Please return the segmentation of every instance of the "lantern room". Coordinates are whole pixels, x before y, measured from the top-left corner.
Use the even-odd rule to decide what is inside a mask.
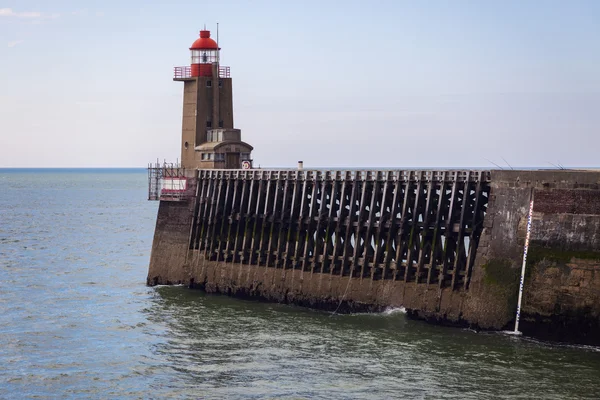
[[[206,30],[200,30],[200,37],[194,42],[190,48],[191,54],[191,76],[196,77],[201,76],[212,77],[212,63],[218,63],[219,59],[219,49],[217,44],[210,36],[210,31]]]

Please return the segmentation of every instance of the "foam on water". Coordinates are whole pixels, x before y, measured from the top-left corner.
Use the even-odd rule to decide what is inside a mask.
[[[519,331],[515,331],[506,330],[499,332],[505,335],[514,336],[522,336],[522,332]]]
[[[185,284],[181,284],[167,285],[159,284],[152,287],[155,288],[167,288],[178,287],[182,287],[186,286]]]
[[[407,313],[406,309],[403,307],[389,307],[380,312],[361,312],[348,314],[346,315],[355,316],[368,316],[383,317],[397,315],[402,315]],[[333,313],[332,316],[334,315]]]
[[[406,314],[407,312],[405,308],[403,307],[389,307],[382,311],[381,314],[386,316],[398,314]]]
[[[600,352],[600,346],[587,345],[575,344],[556,342],[551,342],[537,339],[523,335],[522,332],[509,331],[505,331],[493,332],[498,334],[513,337],[523,341],[524,342],[533,343],[537,345],[550,347],[557,348],[569,348],[595,352]]]

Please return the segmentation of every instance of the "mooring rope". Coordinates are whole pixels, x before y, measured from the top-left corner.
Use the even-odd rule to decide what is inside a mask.
[[[337,307],[334,312],[329,316],[332,317],[336,314],[340,307],[347,293],[348,289],[349,288],[353,273],[352,269],[350,272],[350,274],[348,279],[348,283],[347,285],[344,293]]]

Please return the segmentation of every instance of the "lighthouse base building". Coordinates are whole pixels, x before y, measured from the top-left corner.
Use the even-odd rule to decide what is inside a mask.
[[[519,308],[520,332],[541,338],[600,345],[600,171],[371,170],[269,170],[252,168],[251,146],[241,140],[241,133],[233,124],[232,83],[229,68],[219,65],[219,47],[207,31],[191,46],[192,65],[176,68],[174,80],[184,82],[181,165],[154,164],[149,166],[149,199],[160,201],[147,281],[148,285],[183,284],[210,292],[288,303],[341,312],[379,310],[389,307],[406,307],[409,316],[439,323],[485,329],[514,330]]]

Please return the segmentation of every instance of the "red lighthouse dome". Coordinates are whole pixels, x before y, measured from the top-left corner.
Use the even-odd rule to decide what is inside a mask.
[[[191,54],[191,75],[195,77],[200,76],[212,76],[212,63],[218,63],[218,55],[219,49],[217,44],[210,36],[210,31],[206,30],[200,30],[200,37],[194,42],[190,48]]]
[[[190,50],[211,50],[218,49],[218,45],[210,36],[210,31],[206,30],[200,30],[200,37],[194,42],[190,48]]]

